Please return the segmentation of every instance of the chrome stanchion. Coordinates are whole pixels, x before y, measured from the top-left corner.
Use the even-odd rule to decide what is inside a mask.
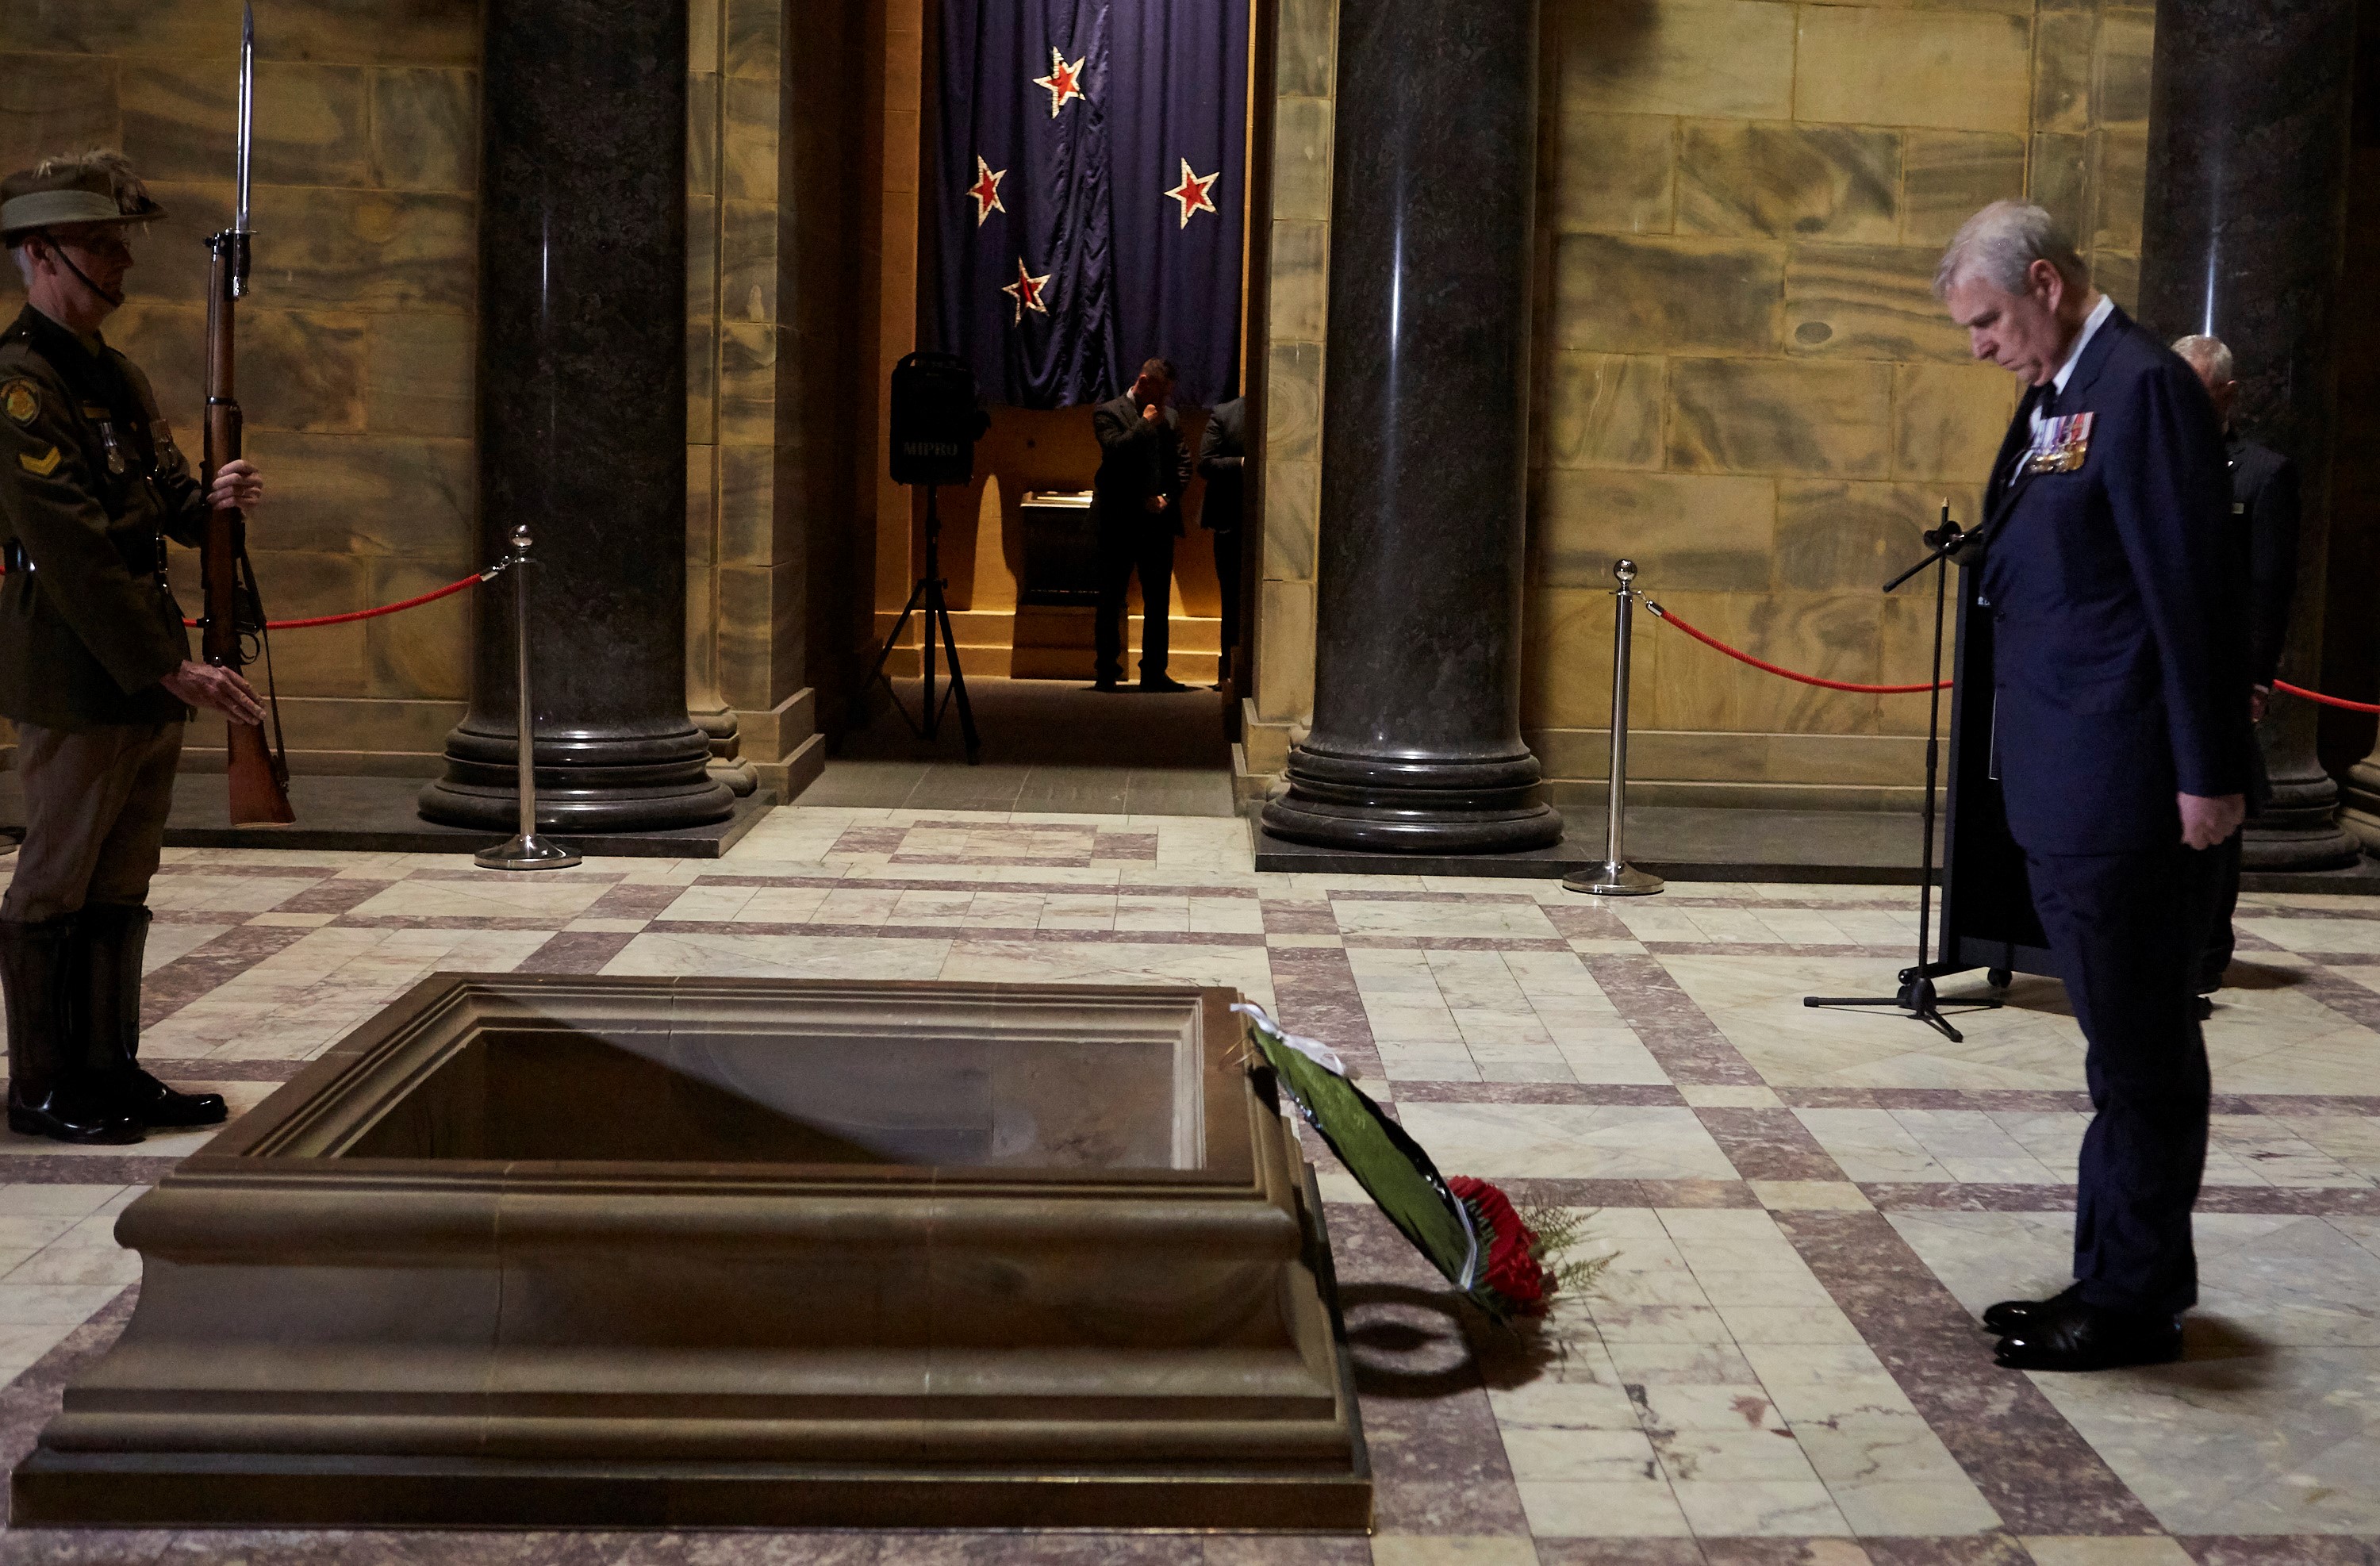
[[[476,853],[474,862],[484,868],[521,870],[569,868],[582,863],[580,856],[537,835],[530,674],[528,563],[532,539],[527,525],[516,526],[512,535],[513,552],[506,564],[516,581],[518,832],[511,841]]]
[[[1632,587],[1637,569],[1633,561],[1622,559],[1613,566],[1617,579],[1609,755],[1606,862],[1572,874],[1562,883],[1567,891],[1601,895],[1632,896],[1658,893],[1664,889],[1664,880],[1626,864],[1624,853],[1624,809],[1633,605],[1639,596]]]

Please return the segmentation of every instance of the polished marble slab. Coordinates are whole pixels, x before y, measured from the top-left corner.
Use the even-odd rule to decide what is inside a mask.
[[[2334,892],[2247,892],[2241,958],[2206,1030],[2218,1096],[2200,1233],[2204,1298],[2182,1365],[2101,1378],[2017,1377],[1994,1369],[1972,1313],[1991,1299],[2058,1286],[2070,1241],[2074,1151],[2087,1116],[2078,1034],[2054,982],[2022,977],[2004,1011],[1970,1015],[1961,1047],[1899,1017],[1809,1012],[1801,996],[1888,987],[1915,919],[1910,886],[1707,880],[1617,908],[1563,893],[1553,880],[1257,870],[1243,822],[1193,815],[965,809],[926,804],[780,808],[717,861],[604,858],[534,880],[465,869],[453,855],[171,849],[156,892],[145,1053],[174,1081],[210,1084],[243,1110],[402,989],[440,968],[1232,984],[1334,1046],[1449,1168],[1588,1213],[1589,1249],[1616,1255],[1599,1290],[1562,1303],[1535,1347],[1469,1325],[1316,1140],[1304,1143],[1330,1208],[1379,1491],[1379,1534],[1352,1544],[1232,1536],[856,1535],[122,1536],[85,1544],[38,1530],[0,1535],[0,1559],[273,1560],[341,1557],[557,1562],[1172,1562],[1301,1566],[2365,1566],[2380,1549],[2374,1307],[2380,1259],[2380,904]],[[111,1216],[204,1136],[77,1150],[0,1134],[1,1431],[32,1431],[70,1370],[113,1341],[128,1300]]]

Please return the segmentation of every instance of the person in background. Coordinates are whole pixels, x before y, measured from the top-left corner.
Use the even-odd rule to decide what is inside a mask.
[[[1200,518],[1202,528],[1210,531],[1221,605],[1218,689],[1229,685],[1239,632],[1243,520],[1245,514],[1245,398],[1235,396],[1214,407],[1200,440],[1196,471],[1208,481]]]
[[[1139,688],[1150,692],[1178,692],[1188,688],[1167,676],[1173,545],[1183,530],[1179,506],[1193,469],[1176,413],[1169,405],[1176,377],[1173,365],[1163,358],[1146,360],[1127,395],[1098,406],[1093,423],[1103,455],[1094,483],[1093,509],[1098,540],[1099,596],[1097,611],[1095,690],[1114,691],[1122,679],[1124,613],[1129,582],[1137,574],[1144,606]]]
[[[2228,474],[2228,502],[2236,569],[2243,569],[2249,590],[2250,713],[2256,724],[2265,718],[2285,644],[2296,577],[2301,511],[2298,472],[2290,459],[2239,432],[2232,419],[2238,393],[2232,351],[2217,337],[2194,334],[2175,340],[2172,349],[2192,368],[2208,392],[2225,432]],[[2205,997],[2219,989],[2235,949],[2234,919],[2241,868],[2242,838],[2237,832],[2216,850],[2219,876],[2206,945],[2198,973],[2198,992]],[[2252,752],[2252,804],[2261,804],[2270,792],[2260,747]],[[2211,1014],[2211,1003],[2202,1001],[2202,1016]]]
[[[1941,259],[1934,286],[1976,357],[2013,372],[2027,385],[1988,479],[1980,589],[1992,636],[1991,721],[2009,830],[2024,853],[2034,904],[2086,1044],[2082,1069],[2095,1111],[2079,1156],[2072,1285],[2046,1300],[2002,1300],[1982,1314],[2000,1365],[2013,1369],[2078,1371],[2171,1361],[2182,1354],[2181,1316],[2198,1298],[2192,1224],[2209,1135],[2211,1074],[2192,993],[2212,904],[2215,850],[2240,829],[2251,771],[2245,613],[2231,581],[2220,421],[2192,369],[2095,288],[2070,237],[2040,207],[2005,200],[1985,207],[1962,226]]]

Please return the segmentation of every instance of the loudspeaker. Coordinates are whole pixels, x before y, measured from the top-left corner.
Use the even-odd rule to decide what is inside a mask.
[[[892,480],[901,485],[965,485],[971,482],[975,443],[989,427],[990,419],[980,406],[976,381],[966,362],[953,355],[918,351],[904,358],[892,371],[890,466]]]

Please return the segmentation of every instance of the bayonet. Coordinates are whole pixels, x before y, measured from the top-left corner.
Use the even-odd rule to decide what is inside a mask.
[[[254,68],[253,8],[244,2],[237,112],[235,212],[231,225],[212,237],[207,325],[206,409],[202,480],[211,491],[220,467],[242,456],[243,427],[235,378],[237,300],[247,292],[250,254],[250,188]],[[251,645],[269,661],[265,619],[246,546],[244,518],[237,510],[211,510],[200,551],[205,606],[200,619],[202,653],[208,662],[237,672],[250,659]],[[262,725],[228,722],[226,731],[230,819],[235,825],[260,823],[287,824],[294,819],[286,796],[286,753],[281,740],[277,698],[268,698],[274,726],[274,746],[268,749]]]
[[[236,165],[237,195],[236,211],[231,232],[233,250],[230,280],[232,297],[238,298],[247,293],[249,265],[251,166],[253,138],[254,25],[252,5],[244,0],[238,91]]]

